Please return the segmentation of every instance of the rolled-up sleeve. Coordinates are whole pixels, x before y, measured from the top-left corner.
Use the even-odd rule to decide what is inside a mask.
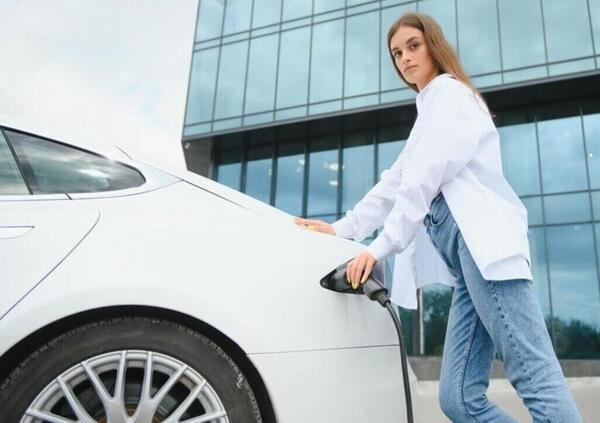
[[[353,239],[360,242],[383,225],[386,218],[392,209],[395,198],[395,191],[400,183],[402,171],[400,165],[400,156],[390,168],[381,173],[381,179],[352,209],[347,211],[346,216],[332,224],[337,236]]]
[[[393,206],[384,222],[383,229],[375,240],[366,248],[379,262],[392,253],[399,253],[406,249],[415,236],[418,229],[429,210],[432,201],[442,185],[459,173],[474,156],[479,146],[481,122],[484,113],[474,96],[466,87],[453,80],[447,80],[430,92],[421,115],[423,128],[410,142],[414,143],[407,161],[404,165],[402,178],[395,189]]]

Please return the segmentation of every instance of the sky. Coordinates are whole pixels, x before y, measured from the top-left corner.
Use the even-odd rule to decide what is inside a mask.
[[[117,145],[134,156],[136,152],[181,167],[185,167],[181,138],[198,0],[1,0],[0,5],[0,124],[26,130],[61,141],[84,146],[98,144],[106,148]]]

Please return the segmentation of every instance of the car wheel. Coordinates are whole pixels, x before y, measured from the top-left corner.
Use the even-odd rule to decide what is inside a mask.
[[[40,348],[22,363],[4,383],[0,390],[0,423],[79,422],[128,423],[189,422],[233,423],[261,422],[258,405],[249,383],[233,360],[218,346],[208,338],[183,326],[157,319],[131,317],[100,321],[77,328],[56,338]]]

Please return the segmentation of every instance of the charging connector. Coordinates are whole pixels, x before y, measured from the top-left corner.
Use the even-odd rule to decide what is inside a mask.
[[[388,295],[388,290],[373,278],[369,277],[362,286],[363,293],[370,299],[377,302],[384,307],[390,302]]]

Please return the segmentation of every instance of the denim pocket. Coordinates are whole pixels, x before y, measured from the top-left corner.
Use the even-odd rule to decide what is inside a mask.
[[[450,211],[445,202],[439,202],[433,205],[429,212],[430,218],[430,225],[434,227],[441,226],[439,225],[443,224],[450,214]]]

